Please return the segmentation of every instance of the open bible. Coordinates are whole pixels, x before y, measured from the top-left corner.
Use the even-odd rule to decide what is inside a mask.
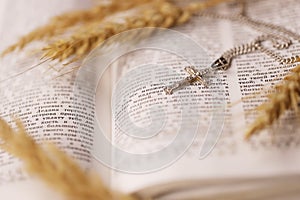
[[[248,42],[261,34],[250,27],[236,22],[199,15],[194,17],[190,22],[170,30],[146,28],[142,30],[131,31],[109,39],[106,44],[92,52],[83,62],[80,69],[69,72],[77,63],[65,67],[60,63],[41,62],[34,51],[22,51],[8,55],[1,59],[0,76],[0,116],[9,120],[11,115],[19,117],[24,123],[29,133],[39,142],[48,141],[53,142],[76,159],[81,166],[87,170],[96,170],[110,189],[134,195],[141,198],[166,199],[298,199],[300,195],[300,161],[298,157],[300,143],[298,117],[295,113],[288,113],[273,126],[248,140],[243,135],[247,127],[257,115],[252,110],[266,100],[268,92],[276,82],[282,79],[294,65],[281,65],[263,53],[257,52],[236,57],[227,71],[217,71],[207,75],[208,87],[196,83],[176,91],[171,95],[165,94],[163,88],[187,77],[184,67],[192,65],[200,69],[204,69],[216,60],[225,51],[236,45]],[[82,9],[91,6],[93,2],[84,2],[75,0],[43,2],[35,0],[16,3],[4,0],[0,3],[1,51],[21,35],[46,22],[48,18],[69,9]],[[0,155],[0,195],[6,199],[33,199],[62,198],[25,174],[19,161],[1,150]],[[247,15],[255,19],[282,26],[296,33],[300,30],[298,1],[294,0],[283,1],[258,0],[247,2]],[[234,3],[220,5],[210,11],[226,15],[240,11]],[[300,54],[300,43],[296,42],[287,50],[278,51],[285,56],[294,56]],[[40,44],[31,44],[33,49]]]

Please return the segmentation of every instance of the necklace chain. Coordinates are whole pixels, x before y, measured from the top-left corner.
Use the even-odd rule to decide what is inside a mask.
[[[296,41],[300,42],[300,35],[297,34],[283,27],[269,23],[263,22],[258,20],[254,20],[247,16],[242,12],[238,14],[232,15],[223,15],[215,13],[203,12],[198,15],[203,16],[232,21],[236,21],[249,26],[264,34],[258,37],[252,42],[245,44],[240,45],[233,48],[225,52],[222,56],[230,61],[233,58],[237,56],[254,52],[258,50],[264,53],[272,58],[281,64],[290,64],[296,61],[300,57],[293,57],[289,59],[286,59],[271,49],[264,46],[263,45],[264,42],[271,41],[274,47],[278,50],[285,49],[289,48],[292,44],[292,39],[296,40]]]
[[[191,84],[195,82],[199,82],[207,87],[207,82],[203,79],[204,75],[208,74],[209,72],[222,69],[222,70],[226,70],[230,67],[232,59],[238,56],[247,54],[259,51],[267,55],[276,61],[281,64],[291,64],[300,61],[300,56],[294,56],[290,58],[285,58],[270,48],[265,45],[266,42],[271,42],[273,47],[278,50],[287,49],[293,44],[292,39],[300,42],[300,35],[297,34],[281,26],[252,19],[246,15],[246,5],[245,1],[239,1],[241,6],[241,10],[238,14],[228,15],[224,15],[216,13],[208,12],[202,12],[197,15],[202,16],[225,20],[235,21],[245,25],[249,26],[263,34],[259,36],[251,42],[236,46],[226,51],[208,68],[201,70],[197,70],[193,67],[186,67],[185,69],[189,74],[190,76],[181,81],[178,82],[164,88],[165,94],[172,94],[174,91]]]

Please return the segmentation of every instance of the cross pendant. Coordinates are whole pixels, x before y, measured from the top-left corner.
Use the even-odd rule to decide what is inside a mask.
[[[212,64],[210,68],[207,68],[203,70],[198,70],[191,66],[187,67],[185,67],[185,71],[191,76],[189,76],[184,79],[169,86],[164,87],[164,90],[167,95],[172,95],[175,90],[178,90],[193,83],[197,82],[205,86],[206,87],[208,87],[208,85],[206,81],[205,81],[203,77],[211,71],[214,70],[226,70],[230,65],[230,60],[232,60],[225,57],[226,56],[222,56],[214,62]]]
[[[206,87],[208,86],[207,82],[204,80],[203,76],[209,72],[207,70],[199,71],[194,68],[195,67],[190,66],[189,67],[185,67],[185,71],[188,72],[189,76],[184,79],[169,86],[164,87],[164,90],[167,95],[172,95],[174,91],[178,90],[193,83],[197,82],[205,86]]]

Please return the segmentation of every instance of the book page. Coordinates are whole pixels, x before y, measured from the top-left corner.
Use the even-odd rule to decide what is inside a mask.
[[[117,61],[122,67],[116,75],[119,81],[115,83],[115,95],[112,103],[113,111],[113,143],[117,148],[134,155],[138,154],[147,155],[142,160],[120,157],[119,150],[115,150],[113,157],[115,170],[112,177],[113,187],[126,192],[133,192],[143,188],[158,184],[184,181],[199,180],[204,182],[211,179],[261,178],[299,174],[300,162],[296,159],[299,152],[299,126],[297,122],[298,118],[295,114],[289,113],[274,126],[248,141],[243,140],[246,128],[256,115],[248,112],[253,108],[266,100],[267,91],[286,74],[292,66],[280,65],[265,54],[258,52],[240,56],[233,61],[231,67],[226,72],[219,71],[210,78],[210,89],[200,85],[188,86],[168,97],[164,92],[163,87],[186,77],[183,67],[190,65],[192,61],[201,67],[207,63],[211,63],[225,51],[237,45],[250,42],[262,33],[255,31],[246,25],[219,19],[214,19],[196,15],[190,23],[174,29],[187,35],[200,45],[206,54],[195,55],[200,52],[192,48],[183,55],[173,54],[162,49],[139,49],[121,57]],[[250,17],[282,26],[296,32],[300,30],[300,24],[296,23],[300,16],[296,0],[290,0],[285,2],[266,0],[248,1],[247,13]],[[277,51],[283,55],[288,56],[299,55],[300,51],[299,41],[294,41],[293,45],[287,50]],[[228,14],[239,11],[234,4],[229,4],[219,8],[224,14]],[[189,114],[183,117],[184,105],[190,105]],[[218,134],[211,138],[210,132],[214,126]],[[171,44],[167,38],[163,38],[160,43]],[[176,147],[163,151],[175,143],[176,142]],[[178,42],[179,48],[184,49],[184,44]],[[186,135],[180,141],[176,140],[181,137],[179,133]],[[211,151],[205,151],[205,147],[213,147]],[[174,38],[168,38],[176,43]],[[219,93],[221,96],[212,96]],[[235,104],[242,99],[241,103]]]
[[[39,143],[50,142],[55,144],[77,160],[82,167],[86,168],[90,166],[91,162],[90,150],[92,146],[93,142],[94,102],[92,99],[93,91],[83,87],[83,89],[74,94],[74,74],[69,74],[60,78],[57,76],[64,71],[70,71],[74,66],[69,66],[65,67],[60,64],[54,65],[46,62],[42,63],[36,52],[42,45],[36,42],[28,49],[8,55],[1,59],[0,74],[0,116],[13,124],[12,117],[18,117],[24,122],[27,132]],[[67,0],[62,3],[61,1],[41,1],[37,0],[19,1],[17,2],[4,0],[0,2],[0,30],[1,36],[0,51],[4,50],[8,46],[16,42],[18,38],[38,27],[45,24],[51,17],[67,11],[89,8],[93,1]],[[28,179],[27,175],[23,171],[23,166],[21,162],[4,151],[0,151],[0,186],[1,194],[7,195],[8,199],[14,199],[16,188],[19,194],[28,193],[37,189],[28,189],[35,186],[39,183],[31,182],[31,179],[26,181],[22,184],[22,180]],[[26,195],[30,199],[39,199],[33,197],[35,193]],[[64,69],[60,72],[54,69]],[[8,188],[15,188],[13,191]]]

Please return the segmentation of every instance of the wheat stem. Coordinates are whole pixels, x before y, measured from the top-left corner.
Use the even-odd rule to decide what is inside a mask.
[[[64,34],[68,31],[73,32],[72,28],[79,24],[80,29],[75,29],[75,33],[70,35],[72,36],[65,40],[58,40],[43,48],[45,57],[61,61],[74,57],[71,61],[72,62],[80,59],[94,48],[101,44],[104,40],[117,33],[135,28],[146,27],[163,27],[167,28],[188,21],[192,15],[209,7],[212,7],[223,2],[231,1],[233,0],[208,0],[201,2],[190,3],[187,7],[181,8],[177,6],[177,5],[166,0],[135,0],[121,1],[113,0],[111,4],[97,6],[89,10],[69,12],[56,17],[52,18],[48,24],[33,31],[21,38],[17,43],[10,46],[2,52],[1,57],[18,49],[22,49],[33,41],[53,38]],[[116,13],[147,4],[148,2],[150,9],[144,6],[144,11],[140,17],[133,16],[126,18],[126,23],[122,25],[111,22],[103,22],[104,18],[111,16]],[[99,29],[99,26],[107,28]],[[86,30],[83,32],[79,30]]]
[[[112,3],[105,5],[99,5],[87,10],[71,11],[52,18],[48,24],[44,26],[38,28],[34,30],[28,34],[20,38],[17,43],[14,44],[5,49],[0,55],[3,56],[14,51],[18,49],[20,50],[27,46],[30,43],[34,41],[52,37],[64,33],[67,29],[76,25],[80,23],[81,25],[95,21],[99,23],[106,17],[115,13],[129,9],[149,2],[151,0],[131,0],[127,1],[113,1]]]
[[[259,106],[256,110],[262,112],[251,125],[247,131],[246,130],[245,138],[248,139],[255,134],[267,127],[271,125],[281,117],[286,111],[290,109],[298,112],[299,110],[298,106],[300,91],[300,65],[299,65],[292,69],[290,74],[285,77],[275,88],[276,92],[268,96],[268,101]]]
[[[14,121],[16,122],[17,130],[13,129],[2,119],[0,119],[0,138],[2,142],[0,147],[2,148],[11,154],[21,159],[24,163],[26,168],[29,173],[38,177],[45,181],[49,185],[66,196],[68,199],[77,200],[84,200],[88,199],[93,200],[105,200],[109,199],[132,200],[133,198],[129,196],[121,195],[115,192],[113,192],[104,186],[101,180],[98,176],[86,174],[71,158],[61,151],[55,146],[50,144],[43,148],[34,141],[27,133],[22,123],[18,120]]]
[[[181,8],[167,1],[155,1],[149,4],[147,10],[142,10],[138,15],[127,17],[124,24],[113,22],[105,22],[99,29],[99,24],[90,25],[89,23],[87,27],[80,28],[86,31],[79,31],[74,34],[68,39],[55,42],[44,48],[44,56],[56,60],[63,61],[69,58],[73,57],[72,62],[80,59],[111,36],[127,30],[130,30],[135,28],[150,27],[162,27],[167,28],[187,22],[193,14],[202,10],[205,8],[224,2],[224,0],[215,0],[202,3],[197,3],[189,4],[186,8]]]

